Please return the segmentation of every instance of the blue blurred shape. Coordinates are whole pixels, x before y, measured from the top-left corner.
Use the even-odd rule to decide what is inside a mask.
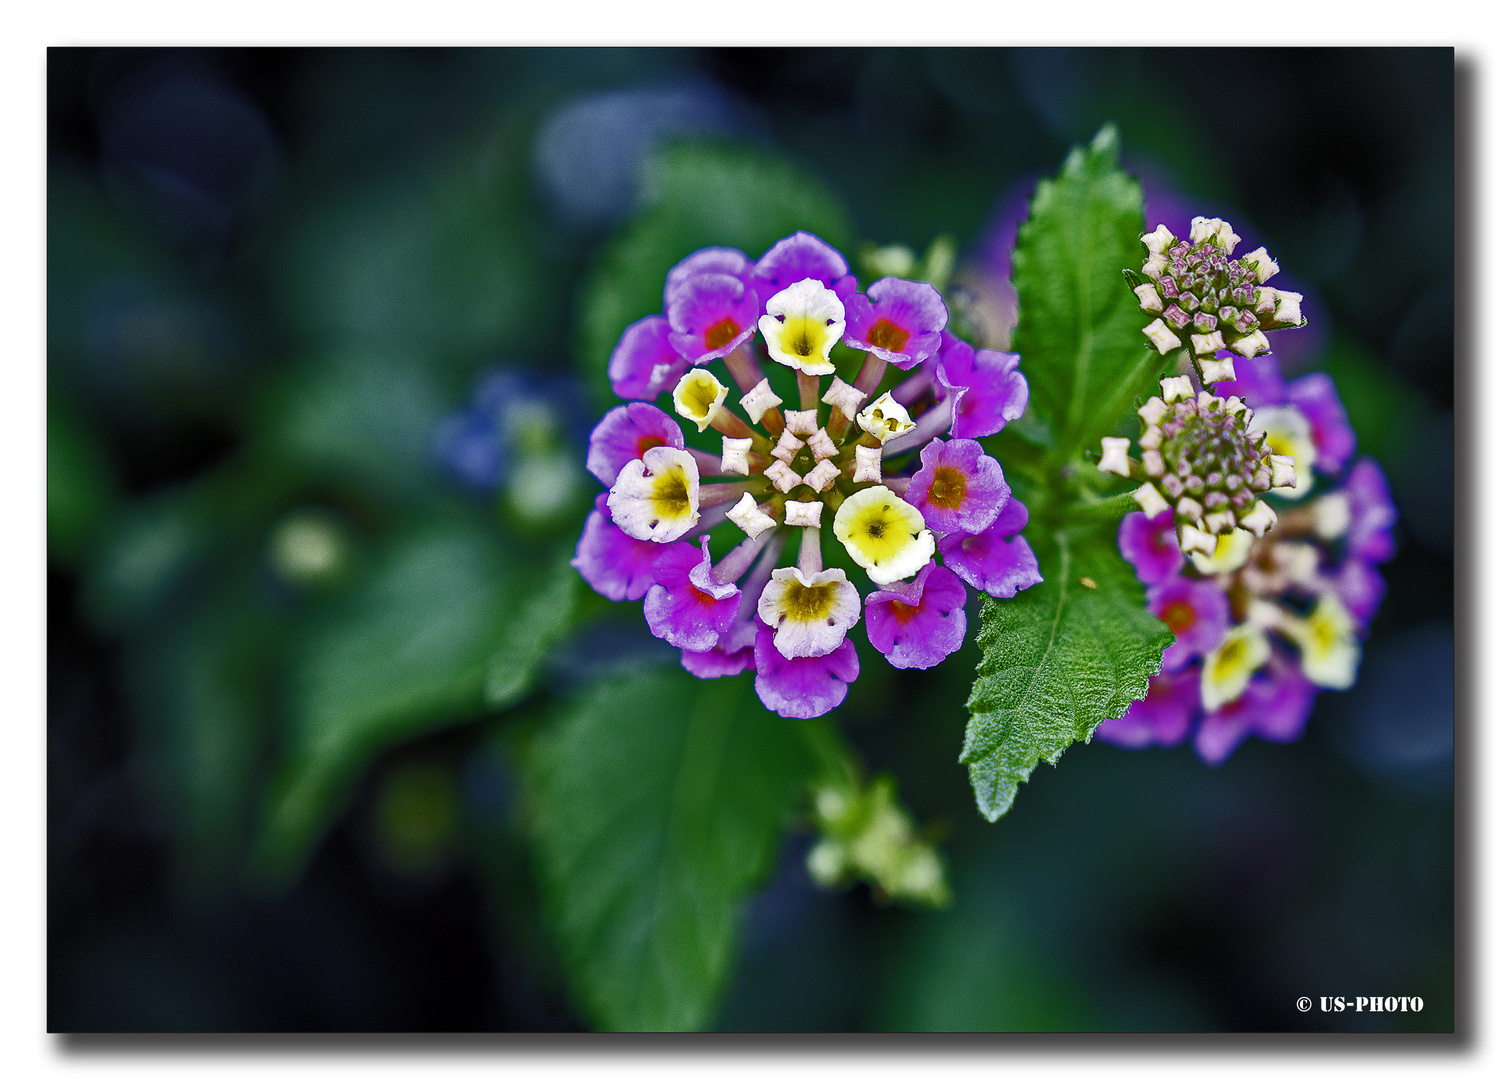
[[[622,89],[588,96],[565,103],[540,125],[532,147],[533,170],[548,203],[568,222],[582,228],[604,227],[628,213],[639,200],[643,166],[652,149],[670,138],[696,135],[741,133],[751,125],[746,110],[712,83],[691,82],[674,85]]]
[[[514,368],[494,368],[482,374],[468,406],[445,417],[434,433],[433,444],[435,455],[444,468],[469,487],[480,492],[493,492],[504,482],[514,455],[538,452],[558,445],[582,448],[587,440],[584,397],[577,380],[569,376],[544,377]]]
[[[1338,738],[1347,756],[1363,770],[1381,777],[1403,777],[1446,770],[1454,754],[1454,652],[1453,625],[1447,622],[1431,622],[1417,626],[1367,652],[1362,664],[1359,682],[1348,698]]]
[[[188,54],[136,68],[113,90],[101,111],[98,124],[104,181],[114,195],[174,241],[210,254],[220,252],[230,239],[236,226],[266,195],[280,167],[280,152],[274,131],[262,110],[211,63]]]

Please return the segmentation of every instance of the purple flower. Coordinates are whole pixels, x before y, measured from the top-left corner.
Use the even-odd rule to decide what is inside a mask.
[[[1229,625],[1230,611],[1228,598],[1215,582],[1175,577],[1147,589],[1147,607],[1152,614],[1168,625],[1175,635],[1175,642],[1163,653],[1163,669],[1176,672],[1194,659],[1205,655],[1219,645]]]
[[[469,488],[486,493],[497,491],[515,468],[519,450],[524,455],[526,437],[544,429],[549,440],[582,441],[582,405],[578,386],[572,379],[540,377],[521,370],[502,368],[488,370],[479,377],[469,405],[443,419],[433,434],[432,447],[438,462]]]
[[[700,679],[708,679],[734,676],[754,666],[754,647],[746,647],[728,651],[721,645],[710,650],[704,651],[681,650],[681,665],[691,674]]]
[[[1310,422],[1312,437],[1318,452],[1316,467],[1325,473],[1336,474],[1342,470],[1355,448],[1355,436],[1332,379],[1328,374],[1313,373],[1293,381],[1287,388],[1288,400],[1300,409]]]
[[[1165,511],[1151,518],[1140,512],[1129,513],[1122,519],[1118,534],[1118,547],[1124,559],[1132,565],[1139,579],[1146,584],[1156,584],[1167,581],[1181,570],[1185,561],[1174,530],[1174,517],[1172,511]]]
[[[1246,358],[1224,350],[1215,355],[1218,360],[1233,359],[1236,376],[1235,380],[1218,383],[1215,387],[1215,393],[1222,397],[1239,396],[1251,409],[1287,403],[1287,385],[1281,374],[1281,369],[1276,357],[1270,354]]]
[[[904,497],[922,513],[925,522],[938,533],[980,534],[992,524],[1011,494],[1000,464],[984,453],[980,443],[969,439],[945,440],[933,439],[920,453],[921,468],[912,478]]]
[[[607,505],[608,493],[602,492],[596,497],[594,510],[588,515],[574,557],[570,563],[596,592],[615,602],[637,600],[643,597],[654,583],[653,564],[662,551],[661,545],[651,541],[638,540],[627,535],[611,520]]]
[[[838,251],[813,234],[798,231],[774,244],[755,264],[752,281],[764,311],[766,301],[789,286],[810,278],[833,290],[842,302],[854,292],[856,284],[845,259]]]
[[[674,387],[688,365],[673,347],[669,339],[671,326],[663,315],[650,315],[627,327],[609,359],[608,374],[616,396],[627,399],[651,400]]]
[[[738,278],[718,273],[700,273],[687,278],[671,294],[665,313],[672,328],[668,339],[680,355],[695,364],[703,364],[733,352],[755,333],[759,309],[756,292]]]
[[[664,412],[649,404],[634,402],[611,409],[601,420],[590,435],[586,466],[587,470],[608,487],[614,484],[621,470],[629,461],[641,459],[648,449],[659,446],[684,449],[684,439],[679,425]]]
[[[938,550],[945,565],[967,584],[998,598],[1011,598],[1019,591],[1043,581],[1036,558],[1025,538],[1017,534],[1025,527],[1029,516],[1026,508],[1018,499],[1007,499],[993,523],[985,531],[973,536],[953,532],[938,541]]]
[[[1172,746],[1182,741],[1188,734],[1193,717],[1200,707],[1199,673],[1197,667],[1179,672],[1164,672],[1150,678],[1147,698],[1132,703],[1121,718],[1104,720],[1094,731],[1095,736],[1115,745],[1131,749],[1138,749],[1153,745]]]
[[[730,629],[740,608],[740,590],[732,583],[716,583],[713,579],[708,536],[701,538],[702,554],[689,543],[673,543],[653,563],[654,583],[646,594],[643,612],[652,634],[681,649],[702,652],[714,648],[724,633]]]
[[[1396,553],[1391,530],[1396,521],[1396,512],[1384,474],[1374,460],[1364,457],[1352,467],[1343,489],[1349,505],[1350,523],[1346,536],[1347,554],[1371,562],[1381,562],[1389,559]]]
[[[985,349],[976,350],[966,342],[944,333],[945,344],[939,359],[936,378],[952,398],[953,422],[949,433],[956,438],[977,438],[999,433],[1008,421],[1018,419],[1025,411],[1030,390],[1025,378],[1018,370],[1020,355]]]
[[[1386,589],[1383,578],[1372,564],[1359,557],[1351,556],[1346,558],[1339,568],[1329,579],[1330,586],[1352,616],[1362,624],[1368,623],[1375,613],[1384,597]]]
[[[1270,741],[1290,743],[1301,736],[1318,689],[1304,677],[1297,664],[1275,655],[1263,670],[1253,677],[1245,692],[1238,698],[1204,717],[1195,736],[1195,749],[1205,764],[1220,765],[1249,734],[1257,734]]]
[[[774,645],[775,631],[758,621],[754,650],[756,668],[755,689],[763,704],[783,717],[807,719],[823,715],[840,705],[847,694],[847,685],[859,677],[858,653],[848,637],[833,651],[823,656],[788,659]]]
[[[729,275],[749,285],[754,265],[747,255],[734,247],[706,247],[694,252],[680,261],[668,272],[663,294],[664,309],[669,307],[675,293],[692,277],[707,273]]]
[[[940,334],[947,322],[947,310],[937,289],[930,283],[887,277],[874,282],[863,296],[857,292],[845,299],[846,329],[843,342],[851,347],[869,352],[904,371],[936,354],[941,346]]]
[[[961,647],[968,626],[964,609],[967,595],[964,586],[952,572],[930,561],[911,582],[898,581],[872,592],[865,600],[867,633],[872,644],[897,668],[925,669],[932,667]]]

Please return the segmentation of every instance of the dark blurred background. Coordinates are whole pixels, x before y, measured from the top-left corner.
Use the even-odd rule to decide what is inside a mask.
[[[740,962],[717,1023],[724,1030],[1452,1030],[1454,1022],[1454,63],[1452,50],[54,50],[49,51],[48,340],[49,388],[49,1026],[54,1030],[567,1030],[579,1027],[538,915],[527,854],[508,816],[515,783],[504,724],[482,717],[380,751],[295,884],[276,892],[238,874],[275,740],[258,732],[285,627],[393,529],[470,505],[431,447],[431,434],[496,364],[539,378],[575,374],[575,295],[603,241],[650,195],[648,156],[669,141],[711,136],[784,154],[846,202],[862,240],[924,249],[940,233],[954,237],[969,280],[1002,277],[1019,200],[1102,122],[1114,119],[1152,207],[1222,215],[1274,254],[1312,321],[1285,369],[1333,373],[1366,452],[1386,469],[1400,513],[1399,545],[1356,689],[1321,695],[1303,741],[1286,747],[1251,740],[1216,770],[1184,748],[1138,752],[1085,744],[1036,774],[999,825],[980,820],[957,757],[975,645],[930,673],[869,666],[839,716],[872,770],[893,769],[917,818],[944,829],[957,903],[941,915],[878,906],[863,885],[833,896],[813,889],[801,867],[807,838],[792,837],[771,882],[749,905]],[[1421,995],[1422,1014],[1296,1014],[1301,995]],[[176,718],[208,708],[224,724],[202,743]],[[579,646],[552,662],[559,680],[591,655]]]

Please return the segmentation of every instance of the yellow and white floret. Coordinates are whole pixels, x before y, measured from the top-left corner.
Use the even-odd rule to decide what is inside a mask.
[[[1206,711],[1213,712],[1239,698],[1245,691],[1254,672],[1271,658],[1271,646],[1264,632],[1256,625],[1245,623],[1231,628],[1217,647],[1205,657],[1200,683],[1201,699]]]
[[[843,502],[835,516],[833,526],[834,533],[856,563],[866,570],[871,580],[877,584],[889,584],[917,573],[933,556],[936,546],[932,532],[925,527],[921,512],[884,486],[874,486],[856,492]]]
[[[797,566],[775,569],[757,603],[757,611],[761,619],[775,631],[774,644],[783,656],[790,658],[822,656],[834,651],[859,619],[861,602],[858,591],[848,580],[843,570],[831,568],[809,575]]]
[[[878,439],[883,444],[912,430],[915,426],[906,409],[892,398],[889,392],[881,395],[857,415],[857,423],[864,430]]]
[[[1355,621],[1343,605],[1335,596],[1325,593],[1307,617],[1285,619],[1281,630],[1300,647],[1302,671],[1310,681],[1319,686],[1339,690],[1346,689],[1354,684],[1361,654]]]
[[[648,449],[642,458],[630,461],[623,467],[610,491],[607,502],[611,518],[626,534],[636,539],[665,543],[677,539],[694,526],[699,520],[699,475],[696,461],[687,451],[663,446]]]
[[[693,368],[683,375],[673,392],[674,411],[695,424],[700,432],[709,427],[723,406],[728,390],[706,368]]]
[[[835,368],[829,358],[831,348],[843,335],[845,328],[844,306],[835,293],[811,277],[799,282],[776,294],[767,302],[767,314],[761,317],[758,325],[773,360],[809,375],[834,374]]]

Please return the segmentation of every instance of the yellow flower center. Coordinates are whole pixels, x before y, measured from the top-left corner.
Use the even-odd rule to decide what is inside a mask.
[[[651,499],[652,505],[658,516],[671,520],[689,515],[692,511],[687,482],[681,467],[674,467],[654,478]]]
[[[793,577],[785,580],[782,607],[788,619],[799,622],[812,622],[827,618],[836,598],[837,581],[810,586],[805,586]]]
[[[966,492],[966,480],[962,472],[951,467],[942,466],[935,469],[934,479],[929,491],[928,500],[934,505],[943,509],[956,510],[962,507]]]

